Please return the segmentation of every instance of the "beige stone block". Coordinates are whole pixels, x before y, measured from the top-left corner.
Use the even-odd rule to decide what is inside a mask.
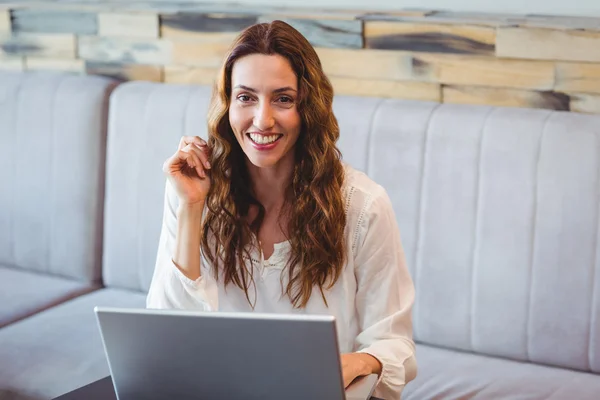
[[[416,79],[455,85],[467,85],[546,90],[551,90],[555,83],[555,67],[553,63],[544,61],[511,60],[477,56],[465,56],[434,54],[415,54],[413,65],[414,69],[413,74]]]
[[[15,35],[5,34],[0,34],[0,55],[16,55],[25,56],[46,57],[64,59],[76,57],[76,42],[75,35],[71,34],[44,34],[20,33]]]
[[[173,51],[171,64],[185,66],[193,66],[211,68],[219,68],[222,64],[230,48],[235,35],[224,33],[217,33],[213,34],[199,34],[192,40],[183,39],[173,40],[172,45]]]
[[[81,74],[85,73],[85,62],[80,59],[59,59],[49,58],[27,57],[25,59],[25,70],[40,70],[59,71],[79,73]]]
[[[412,57],[410,54],[394,51],[362,49],[363,50],[345,49],[316,48],[324,70],[326,74],[338,77],[381,80],[412,80]]]
[[[12,31],[11,30],[11,25],[10,10],[0,9],[0,33],[4,33]]]
[[[366,21],[364,27],[365,47],[370,48],[419,52],[440,53],[493,55],[495,50],[496,30],[491,27],[479,26],[402,22],[380,21]]]
[[[172,45],[169,41],[158,39],[141,39],[88,36],[79,36],[79,57],[88,61],[111,62],[131,64],[165,65],[171,63],[172,57]]]
[[[134,38],[158,38],[159,34],[159,19],[157,14],[109,13],[98,13],[98,36],[112,36]]]
[[[330,76],[329,78],[333,86],[336,95],[347,95],[407,99],[427,101],[441,101],[441,96],[440,85],[422,82],[377,80],[368,80],[340,77],[334,77]]]
[[[164,74],[164,83],[191,84],[196,84],[213,86],[218,76],[219,68],[186,67],[188,66],[166,66]]]
[[[496,53],[498,57],[518,58],[544,60],[554,60],[600,62],[600,32],[577,30],[561,30],[534,28],[525,28],[503,27],[497,30]]]
[[[129,64],[107,63],[88,61],[86,64],[86,74],[107,76],[119,80],[126,81],[143,80],[141,81],[162,82],[163,80],[163,67],[159,66],[136,64]]]
[[[578,63],[557,63],[556,65],[557,77],[555,89],[558,91],[567,92],[592,93],[600,94],[600,64]]]
[[[533,108],[559,110],[569,110],[570,97],[561,93],[532,91],[513,89],[480,87],[460,86],[442,86],[442,98],[444,103],[474,104],[498,106],[510,107]]]
[[[596,114],[600,114],[600,95],[582,94],[571,94],[571,111],[585,113]]]
[[[8,57],[0,56],[0,70],[23,71],[24,67],[23,57]]]

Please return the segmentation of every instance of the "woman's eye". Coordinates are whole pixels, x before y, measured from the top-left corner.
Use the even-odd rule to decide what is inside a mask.
[[[293,103],[293,99],[287,96],[283,96],[279,98],[279,101],[282,103],[287,103],[285,104],[292,103]]]
[[[240,100],[242,102],[249,102],[251,100],[250,96],[246,95],[240,95],[239,97],[238,95],[238,100]]]

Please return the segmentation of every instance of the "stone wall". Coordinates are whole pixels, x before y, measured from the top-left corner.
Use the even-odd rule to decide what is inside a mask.
[[[17,3],[0,3],[0,69],[33,70],[58,70],[114,76],[124,80],[145,80],[178,83],[211,84],[224,55],[235,36],[244,28],[257,22],[282,19],[299,29],[315,47],[338,94],[377,96],[459,103],[484,104],[600,113],[600,18],[535,16],[461,13],[421,10],[383,12],[254,8],[209,4],[142,2],[45,2],[21,1]]]

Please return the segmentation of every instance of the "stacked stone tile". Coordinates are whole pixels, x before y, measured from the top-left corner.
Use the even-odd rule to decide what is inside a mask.
[[[290,23],[302,32],[316,48],[337,93],[344,94],[438,101],[452,103],[484,104],[600,113],[600,18],[463,13],[422,10],[383,12],[288,9],[200,3],[82,1],[21,1],[14,3],[0,2],[0,69],[29,70],[57,70],[113,76],[123,80],[145,80],[174,83],[212,84],[224,55],[235,36],[246,27],[255,23],[280,19]]]

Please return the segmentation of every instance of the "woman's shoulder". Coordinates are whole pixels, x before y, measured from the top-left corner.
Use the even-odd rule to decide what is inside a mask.
[[[359,170],[358,170],[346,163],[343,163],[345,172],[344,189],[344,196],[346,199],[347,208],[357,208],[355,207],[366,209],[373,201],[382,197],[387,199],[387,193],[383,187],[372,179],[365,173]]]
[[[351,251],[355,257],[357,249],[364,240],[370,225],[374,220],[378,220],[380,215],[386,215],[388,211],[392,208],[390,199],[384,187],[373,180],[367,174],[344,163],[345,173],[344,188],[345,208],[347,220],[347,227],[346,232],[351,242]]]

